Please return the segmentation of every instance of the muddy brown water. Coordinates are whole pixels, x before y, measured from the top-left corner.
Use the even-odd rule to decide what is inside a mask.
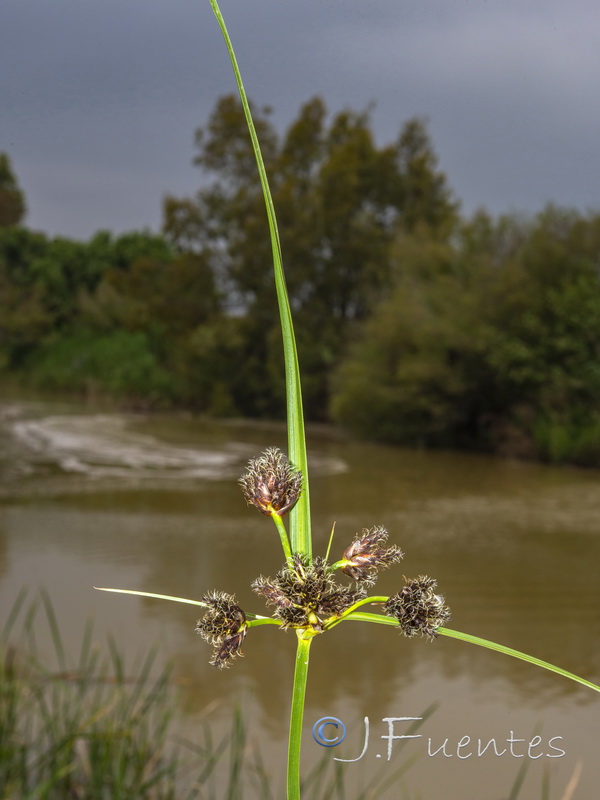
[[[283,563],[278,537],[270,521],[245,505],[236,483],[247,460],[269,445],[285,446],[285,431],[277,425],[201,421],[185,415],[144,416],[67,404],[12,400],[0,403],[0,624],[23,586],[34,596],[41,586],[49,591],[66,644],[76,653],[87,618],[92,617],[101,647],[111,633],[129,660],[156,643],[162,658],[171,660],[180,690],[178,721],[190,736],[210,706],[216,725],[225,725],[235,702],[242,702],[253,747],[259,749],[278,796],[283,796],[284,752],[295,647],[294,634],[266,626],[249,632],[242,659],[221,673],[209,666],[210,648],[193,632],[197,614],[193,607],[146,599],[97,593],[92,586],[113,586],[197,598],[210,587],[232,592],[247,610],[264,614],[264,607],[249,585],[258,574],[273,575]],[[406,554],[402,564],[381,575],[377,593],[392,593],[402,586],[404,576],[433,575],[454,613],[450,627],[506,644],[600,683],[600,471],[553,467],[449,452],[419,452],[350,441],[323,429],[308,435],[315,553],[324,552],[332,523],[337,523],[333,551],[337,558],[357,530],[383,524]],[[505,656],[452,640],[408,640],[384,626],[348,622],[313,642],[302,756],[307,767],[319,758],[340,759],[350,798],[371,779],[390,785],[373,797],[496,800],[507,796],[520,767],[529,766],[521,798],[541,798],[543,781],[550,779],[550,797],[560,799],[579,761],[583,767],[575,798],[594,800],[600,775],[600,695]],[[312,738],[312,725],[320,720],[325,738],[333,739],[345,724],[347,738],[337,747],[323,748]],[[409,718],[420,717],[434,703],[435,709],[411,739],[407,739]]]

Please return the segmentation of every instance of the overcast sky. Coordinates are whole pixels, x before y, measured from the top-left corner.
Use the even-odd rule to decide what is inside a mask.
[[[346,107],[361,111],[374,102],[373,123],[380,145],[393,140],[408,117],[425,115],[440,164],[467,214],[482,205],[495,214],[511,211],[536,212],[549,202],[600,212],[600,0],[221,0],[249,95],[258,105],[271,104],[276,125],[283,130],[308,98],[320,93],[332,113]],[[86,239],[98,229],[125,230],[160,227],[162,197],[191,195],[202,177],[192,165],[194,128],[205,123],[218,97],[235,89],[224,44],[207,0],[0,0],[0,151],[7,151],[28,201],[28,226],[54,234]]]

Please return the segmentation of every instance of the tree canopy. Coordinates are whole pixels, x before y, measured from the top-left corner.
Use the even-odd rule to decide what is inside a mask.
[[[13,172],[11,163],[8,155],[4,153],[0,153],[0,228],[16,225],[22,222],[26,212],[25,198],[23,193],[19,187],[17,181]]]
[[[531,221],[504,217],[494,222],[484,213],[465,223],[451,245],[440,245],[427,240],[396,241],[394,253],[398,264],[398,279],[394,291],[374,311],[338,372],[332,411],[336,419],[361,435],[398,443],[482,448],[513,455],[598,464],[600,457],[600,280],[598,265],[600,249],[600,217],[548,208]]]
[[[342,356],[352,324],[366,318],[377,299],[389,289],[391,278],[387,251],[397,231],[422,227],[437,235],[448,235],[457,218],[457,205],[436,160],[424,123],[416,118],[406,123],[394,143],[381,147],[375,143],[368,112],[341,111],[330,118],[323,101],[317,97],[307,102],[281,138],[270,123],[268,109],[253,109],[277,212],[290,300],[295,315],[300,359],[304,366],[305,403],[310,417],[326,417],[331,370]],[[244,313],[246,348],[241,359],[245,399],[253,413],[276,413],[282,398],[262,376],[279,371],[280,351],[277,313],[270,267],[271,258],[264,206],[240,100],[229,95],[218,102],[206,127],[196,132],[197,165],[215,178],[192,199],[166,198],[164,232],[176,249],[207,252],[213,269],[227,291],[231,304]]]
[[[285,132],[276,131],[268,109],[253,109],[278,217],[288,287],[295,323],[308,419],[334,421],[359,435],[397,444],[476,448],[512,455],[600,465],[600,215],[550,207],[533,217],[506,215],[494,219],[483,210],[465,219],[439,165],[423,119],[408,119],[393,142],[380,146],[373,135],[369,110],[331,113],[317,96],[304,104]],[[282,418],[285,410],[281,344],[265,209],[241,106],[234,96],[219,99],[206,125],[196,131],[194,164],[201,169],[200,188],[193,197],[164,199],[164,233],[132,232],[116,237],[102,230],[86,242],[46,236],[23,227],[25,200],[7,156],[0,155],[0,372],[42,389],[108,395],[145,408],[182,406],[213,415]]]

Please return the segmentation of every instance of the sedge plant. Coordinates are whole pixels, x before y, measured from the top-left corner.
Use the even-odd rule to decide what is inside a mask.
[[[555,673],[600,693],[600,686],[574,674],[527,654],[488,640],[448,628],[450,611],[433,578],[423,575],[410,579],[391,597],[371,593],[379,571],[399,562],[404,557],[399,547],[388,543],[388,533],[383,527],[375,525],[356,534],[339,559],[332,562],[329,558],[333,535],[332,531],[326,556],[312,556],[309,480],[300,375],[292,318],[285,280],[277,221],[259,141],[232,43],[217,1],[209,0],[227,47],[256,160],[267,213],[284,350],[288,443],[288,456],[276,448],[270,448],[250,462],[240,484],[246,500],[274,523],[283,550],[284,564],[274,578],[261,576],[254,580],[252,588],[273,610],[270,616],[249,613],[240,608],[233,594],[210,589],[198,600],[124,589],[103,590],[150,597],[191,604],[204,608],[204,617],[197,622],[196,631],[214,647],[211,663],[218,668],[227,667],[240,653],[250,628],[266,625],[295,630],[297,648],[292,693],[288,749],[287,800],[300,800],[300,750],[310,651],[313,640],[343,622],[367,622],[397,627],[406,637],[423,636],[434,639],[440,635],[457,639],[514,657]]]

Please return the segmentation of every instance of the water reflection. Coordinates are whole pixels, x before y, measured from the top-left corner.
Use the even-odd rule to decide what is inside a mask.
[[[247,508],[235,482],[247,459],[270,445],[286,446],[282,427],[204,423],[182,416],[145,417],[35,404],[0,405],[0,606],[5,613],[22,585],[48,587],[65,633],[76,649],[87,614],[94,614],[99,634],[110,631],[132,655],[158,640],[183,684],[182,713],[191,719],[216,697],[227,710],[234,694],[246,690],[248,715],[268,754],[278,753],[285,731],[294,653],[294,634],[266,627],[251,631],[244,649],[247,657],[222,674],[209,667],[210,648],[193,633],[197,613],[191,607],[94,593],[92,585],[113,585],[197,597],[210,587],[235,593],[242,607],[261,613],[264,608],[249,586],[258,574],[272,575],[282,566],[278,540],[267,519]],[[502,642],[600,681],[600,585],[596,575],[600,557],[598,472],[507,462],[464,454],[412,452],[349,442],[322,430],[310,435],[315,550],[323,553],[333,520],[337,522],[333,553],[340,553],[360,528],[382,523],[407,554],[399,569],[384,572],[378,585],[382,593],[397,591],[399,575],[435,575],[453,610],[452,627]],[[568,738],[567,756],[552,765],[560,785],[580,755],[586,760],[581,797],[591,797],[600,774],[592,750],[600,732],[597,695],[505,657],[442,638],[434,643],[405,640],[390,628],[347,623],[314,643],[306,719],[331,714],[344,718],[356,733],[364,718],[419,713],[436,700],[440,704],[427,729],[437,736],[498,735],[519,729],[530,733],[537,723]],[[493,757],[456,767],[456,757],[434,763],[426,755],[410,786],[447,798],[497,798],[519,766]],[[308,737],[304,748],[308,759],[323,755]],[[365,772],[386,769],[373,753]],[[543,759],[531,765],[532,776],[541,775]]]
[[[49,413],[45,404],[13,404],[0,406],[0,435],[3,446],[3,456],[0,461],[0,490],[4,496],[12,494],[53,494],[94,491],[98,489],[165,488],[174,488],[179,491],[191,491],[199,484],[236,479],[247,459],[257,454],[255,446],[235,438],[236,426],[223,427],[212,423],[200,423],[187,417],[146,417],[142,415],[106,413]],[[316,453],[313,466],[319,474],[343,473],[347,468],[343,460]],[[276,426],[276,438],[283,439],[281,426]],[[80,476],[89,480],[79,481],[73,479]]]
[[[113,477],[140,480],[147,478],[217,480],[228,474],[230,466],[237,458],[234,453],[172,446],[160,441],[157,437],[134,431],[123,416],[103,415],[57,415],[34,420],[21,420],[13,422],[10,430],[23,447],[38,457],[38,463],[53,463],[64,472],[84,473],[92,478]]]

